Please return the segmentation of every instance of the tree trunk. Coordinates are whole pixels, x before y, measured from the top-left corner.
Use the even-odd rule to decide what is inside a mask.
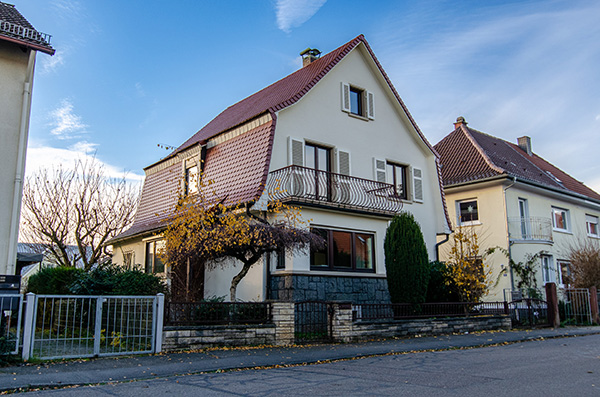
[[[256,260],[253,262],[243,262],[243,266],[241,270],[237,275],[233,277],[230,288],[230,301],[235,303],[236,299],[236,295],[237,287],[240,281],[245,277],[248,272],[250,268],[256,261]]]

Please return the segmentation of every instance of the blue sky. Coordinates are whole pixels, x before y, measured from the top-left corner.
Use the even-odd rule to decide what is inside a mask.
[[[600,166],[597,160],[600,147],[600,1],[396,1],[306,0],[199,1],[107,0],[12,0],[21,13],[40,31],[51,34],[56,56],[38,54],[30,130],[27,171],[57,163],[71,164],[73,158],[94,153],[114,174],[127,170],[132,178],[143,174],[142,169],[169,153],[157,144],[178,146],[225,108],[301,67],[299,53],[308,47],[328,52],[363,33],[429,142],[435,144],[452,130],[452,121],[463,115],[471,127],[516,143],[517,136],[530,135],[535,152],[600,192]]]

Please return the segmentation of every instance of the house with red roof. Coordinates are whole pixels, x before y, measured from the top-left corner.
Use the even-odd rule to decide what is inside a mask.
[[[528,255],[542,254],[537,265],[536,279],[542,290],[545,283],[552,282],[563,288],[569,285],[570,270],[569,257],[570,248],[582,242],[600,240],[600,195],[533,152],[531,138],[526,136],[520,137],[515,144],[470,128],[463,117],[459,117],[454,125],[455,129],[434,146],[441,159],[441,169],[448,211],[454,224],[469,227],[476,232],[480,240],[481,250],[494,247],[503,247],[515,262],[526,262]],[[516,287],[518,280],[515,274],[503,271],[509,265],[506,255],[498,252],[489,257],[493,280],[500,280],[489,293],[487,300],[510,300],[520,294]],[[447,257],[448,243],[440,247],[441,257]]]
[[[417,125],[364,37],[361,35],[323,56],[316,49],[303,51],[303,67],[260,91],[227,108],[168,156],[145,168],[146,177],[138,210],[132,227],[112,240],[114,262],[142,268],[149,272],[164,273],[166,268],[157,255],[162,244],[160,232],[165,226],[165,218],[174,207],[180,182],[189,187],[199,173],[212,182],[211,189],[227,204],[245,203],[250,212],[260,213],[271,199],[297,206],[313,231],[322,235],[327,242],[326,248],[295,256],[283,254],[263,258],[260,264],[254,266],[238,287],[238,297],[245,300],[284,299],[299,300],[310,299],[347,300],[357,303],[381,302],[388,300],[383,244],[387,226],[393,215],[403,210],[411,212],[421,225],[431,260],[436,256],[436,235],[450,233],[440,180],[437,155]],[[203,296],[227,296],[231,279],[240,270],[232,259],[231,266],[205,272]]]
[[[0,274],[15,274],[17,261],[17,243],[28,134],[34,71],[37,52],[53,55],[55,51],[50,44],[51,36],[37,31],[13,5],[0,1],[0,136],[2,140],[0,147],[0,190],[0,259]]]

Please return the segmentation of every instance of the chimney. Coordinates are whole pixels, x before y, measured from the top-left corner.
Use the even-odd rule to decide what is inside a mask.
[[[320,57],[321,53],[318,49],[314,49],[308,48],[307,49],[301,52],[300,54],[302,57],[303,63],[303,67],[304,67],[315,61]]]
[[[532,151],[531,138],[529,136],[525,136],[517,138],[518,146],[530,156],[532,155]]]
[[[455,129],[457,129],[462,125],[464,125],[466,127],[468,123],[466,122],[464,117],[461,116],[457,118],[455,123],[454,124]]]

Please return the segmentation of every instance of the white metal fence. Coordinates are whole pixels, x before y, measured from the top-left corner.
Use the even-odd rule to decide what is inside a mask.
[[[37,295],[30,293],[27,297],[25,317],[22,356],[25,361],[32,357],[43,359],[86,357],[160,352],[162,348],[162,335],[164,304],[164,295],[150,296],[101,296]]]
[[[561,313],[561,321],[574,324],[591,324],[592,320],[590,300],[590,293],[588,289],[574,288],[563,289],[564,305],[563,313]]]
[[[23,296],[20,294],[0,294],[0,354],[17,354],[20,345],[21,327],[21,319],[23,300]]]

